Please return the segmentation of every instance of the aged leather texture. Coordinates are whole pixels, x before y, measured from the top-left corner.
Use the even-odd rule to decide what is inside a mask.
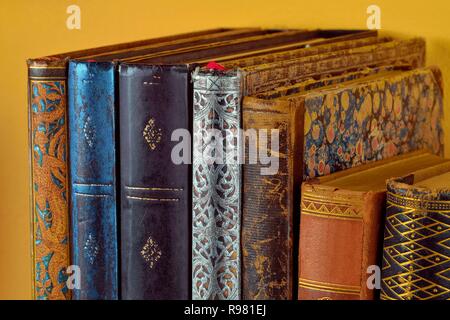
[[[277,158],[278,164],[277,175],[262,175],[261,169],[267,166],[258,161],[255,165],[247,162],[243,165],[242,232],[242,293],[243,299],[274,300],[289,300],[295,297],[294,290],[295,276],[294,227],[298,221],[294,215],[298,197],[294,196],[294,182],[300,179],[300,161],[296,158],[300,153],[294,151],[299,149],[295,144],[301,141],[301,137],[296,137],[297,133],[302,131],[302,110],[294,108],[290,109],[289,103],[285,101],[265,100],[246,97],[243,102],[243,130],[254,129],[260,133],[262,128],[267,130],[270,138],[270,129],[279,129],[279,148],[272,153],[270,139],[268,146],[259,146],[267,149],[267,154]],[[255,156],[249,147],[245,159]]]
[[[378,265],[377,256],[379,245],[379,233],[385,201],[385,192],[364,192],[347,190],[313,183],[303,183],[302,187],[299,260],[299,288],[298,299],[303,300],[373,300],[376,292],[367,288],[368,267],[372,265]]]
[[[274,48],[272,51],[238,59],[227,59],[223,61],[219,58],[217,61],[227,68],[232,68],[237,67],[242,68],[282,61],[309,57],[307,61],[315,61],[321,58],[321,54],[328,54],[331,56],[340,55],[342,50],[348,50],[355,48],[374,45],[384,43],[391,40],[388,38],[384,38],[376,37],[376,35],[369,34],[361,38],[353,39],[357,34],[353,35],[347,35],[334,38],[314,39],[300,43],[296,48],[287,48],[283,50]]]
[[[192,86],[189,81],[191,71],[187,65],[170,66],[156,65],[122,64],[119,68],[120,114],[121,226],[121,285],[123,299],[189,299],[191,295],[191,217],[191,164],[176,164],[171,160],[172,149],[180,140],[172,141],[172,133],[177,129],[184,129],[190,133],[191,108]]]
[[[264,176],[259,173],[262,165],[247,164],[243,165],[243,209],[242,228],[243,258],[243,297],[248,298],[265,296],[277,299],[288,299],[296,295],[290,293],[291,283],[295,269],[292,259],[295,255],[298,230],[291,230],[298,223],[300,185],[303,179],[316,177],[369,162],[420,149],[430,149],[436,154],[443,154],[442,111],[442,96],[441,85],[434,79],[439,73],[436,69],[426,68],[398,73],[365,82],[361,80],[350,85],[338,84],[327,90],[318,90],[272,99],[260,99],[245,96],[243,104],[243,129],[279,129],[280,136],[279,153],[279,169],[276,175]],[[274,295],[272,282],[284,284],[281,294]],[[265,265],[261,268],[258,259],[265,259]]]
[[[318,56],[311,56],[301,57],[294,59],[244,67],[241,71],[245,80],[244,95],[252,95],[294,82],[299,79],[319,73],[330,72],[352,68],[379,65],[409,65],[412,67],[420,67],[424,66],[425,60],[425,41],[421,38],[415,38],[404,40],[395,40],[356,48],[352,48],[335,52],[326,52]],[[225,67],[229,66],[225,63]]]
[[[70,265],[68,199],[67,162],[67,129],[66,96],[67,89],[66,70],[64,62],[59,65],[55,63],[48,69],[45,63],[36,63],[29,61],[29,114],[31,177],[32,237],[32,246],[33,298],[38,299],[70,299],[71,293],[67,287],[66,282],[67,277],[66,268]]]
[[[72,247],[72,263],[79,266],[82,274],[80,288],[73,291],[73,299],[91,300],[96,299],[118,299],[118,232],[117,228],[116,159],[117,148],[116,143],[116,115],[115,64],[107,62],[101,63],[77,61],[70,61],[69,66],[69,93],[68,98],[69,138],[71,202],[70,210],[72,235],[71,239]]]
[[[420,188],[410,185],[415,181],[413,176],[388,180],[387,187],[386,219],[384,233],[381,293],[381,299],[388,300],[450,300],[450,251],[449,247],[450,231],[450,218],[448,213],[450,209],[450,196],[448,189],[440,190],[433,190],[426,188]]]
[[[238,130],[240,126],[240,78],[235,72],[213,73],[198,72],[193,74],[192,79],[194,83],[193,100],[193,169],[192,248],[192,299],[197,300],[232,300],[240,298],[240,285],[241,281],[240,270],[240,166],[238,162]],[[217,130],[221,137],[217,136],[213,130]]]
[[[244,190],[242,226],[243,270],[243,298],[248,299],[292,299],[296,294],[297,289],[293,284],[296,272],[295,263],[296,250],[294,250],[295,232],[294,225],[298,225],[298,219],[292,213],[298,205],[296,198],[291,199],[292,189],[289,172],[294,172],[297,180],[301,171],[294,170],[292,148],[294,148],[294,139],[303,139],[296,136],[293,129],[287,129],[299,126],[294,122],[289,122],[290,118],[282,112],[289,106],[280,102],[280,108],[275,106],[274,98],[281,97],[326,86],[356,79],[389,69],[391,68],[380,68],[362,70],[362,71],[345,73],[335,77],[319,79],[310,78],[298,83],[290,89],[278,87],[276,92],[265,92],[257,96],[264,99],[258,100],[261,105],[257,112],[247,116],[248,109],[244,109],[244,129],[270,129],[281,126],[279,148],[283,151],[278,153],[279,169],[280,174],[275,176],[261,176],[261,164],[245,164],[243,171],[243,186]],[[245,107],[251,108],[253,99],[247,99],[248,103]],[[246,159],[253,155],[250,150],[246,150]],[[296,117],[292,116],[292,121],[303,115],[299,113]],[[266,110],[272,110],[268,115]]]

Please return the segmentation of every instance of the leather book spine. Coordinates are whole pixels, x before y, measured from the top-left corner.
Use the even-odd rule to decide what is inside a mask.
[[[69,91],[68,102],[70,171],[71,217],[72,236],[71,240],[72,248],[72,263],[80,268],[81,276],[80,288],[73,289],[73,299],[81,299],[86,300],[101,299],[113,300],[118,299],[118,255],[116,162],[117,147],[116,142],[116,90],[115,63],[109,62],[97,62],[69,61]]]
[[[190,81],[190,67],[186,65],[162,65],[120,64],[119,71],[120,105],[119,110],[120,134],[121,202],[121,293],[123,299],[189,299],[191,291],[191,167],[190,146],[192,85]],[[184,143],[186,147],[181,151],[175,147]]]
[[[240,74],[233,71],[214,71],[208,72],[200,71],[193,74],[192,79],[194,83],[193,100],[193,150],[192,237],[192,298],[196,300],[230,300],[241,299],[240,249],[241,172],[239,162],[239,140],[241,92]]]
[[[369,266],[378,265],[377,256],[381,244],[379,240],[379,233],[381,222],[384,212],[385,192],[365,192],[337,189],[331,186],[323,186],[318,184],[306,182],[302,184],[300,230],[298,296],[299,300],[371,300],[375,298],[375,290],[367,286],[367,281],[371,273],[367,273]]]
[[[243,202],[242,225],[242,293],[243,299],[256,300],[283,300],[296,298],[296,283],[297,273],[294,258],[297,254],[296,243],[297,232],[293,227],[298,224],[298,213],[294,209],[299,205],[298,201],[299,187],[301,175],[298,156],[302,153],[298,142],[302,141],[297,135],[301,130],[302,116],[301,108],[293,108],[289,102],[264,100],[246,97],[243,103],[243,128],[245,133],[253,129],[260,138],[262,130],[267,130],[267,136],[271,138],[271,130],[279,130],[279,150],[267,150],[269,146],[259,144],[257,149],[252,149],[251,145],[255,143],[248,140],[243,168]],[[277,158],[279,168],[275,174],[265,175],[262,170],[267,166],[262,164],[259,155],[266,154]],[[250,158],[258,160],[251,163]],[[271,146],[272,142],[268,140]]]
[[[32,291],[34,299],[52,300],[71,299],[71,292],[68,288],[66,282],[68,277],[67,269],[70,264],[68,195],[67,158],[67,116],[66,112],[67,92],[67,78],[66,61],[57,59],[37,59],[28,61],[29,139],[31,171],[32,249]]]
[[[386,300],[450,300],[450,248],[449,244],[450,234],[450,218],[448,213],[450,209],[450,195],[447,189],[434,191],[424,188],[418,188],[410,185],[409,177],[388,180],[387,185],[386,220],[384,230],[383,255],[381,289],[381,299]]]

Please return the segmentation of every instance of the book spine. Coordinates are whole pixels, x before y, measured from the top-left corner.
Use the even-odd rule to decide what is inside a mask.
[[[315,184],[303,183],[301,201],[301,221],[300,228],[298,296],[300,300],[373,300],[376,292],[367,286],[368,266],[377,265],[377,254],[379,246],[379,232],[384,206],[385,192],[362,192],[343,190]]]
[[[423,191],[407,184],[407,181],[393,179],[388,181],[387,187],[386,218],[384,233],[383,255],[381,289],[381,300],[450,300],[450,280],[447,273],[450,268],[450,251],[449,247],[450,231],[450,218],[448,213],[450,209],[450,198],[447,190],[440,192]]]
[[[185,65],[177,66],[121,64],[119,70],[120,107],[119,111],[120,135],[121,201],[121,292],[123,299],[189,299],[191,284],[190,274],[191,260],[191,180],[190,133],[192,86],[189,81],[189,67]],[[183,144],[187,147],[180,151],[175,147]],[[181,154],[182,159],[176,158]]]
[[[225,72],[209,72],[194,73],[192,78],[194,82],[193,123],[193,147],[192,240],[192,298],[198,300],[208,300],[212,299],[227,300],[241,299],[240,251],[241,170],[238,162],[241,94],[240,74],[233,71]]]
[[[279,300],[291,299],[296,296],[295,283],[296,275],[294,257],[297,251],[295,247],[298,242],[294,240],[297,233],[293,227],[298,223],[295,212],[295,208],[298,204],[296,195],[300,192],[298,186],[301,173],[294,169],[294,165],[298,160],[294,156],[298,147],[295,142],[302,141],[295,137],[297,131],[295,123],[301,124],[301,112],[291,112],[289,102],[283,103],[245,97],[243,105],[243,128],[245,133],[255,130],[260,140],[262,130],[267,130],[267,136],[271,138],[271,130],[279,130],[279,150],[266,150],[272,146],[272,141],[268,139],[268,146],[264,145],[259,144],[256,149],[251,147],[256,143],[249,140],[243,167],[243,203],[242,226],[242,248],[243,252],[242,272],[243,276],[242,295],[244,299]],[[266,166],[259,157],[262,153],[277,158],[278,168],[275,174],[266,175],[262,172]],[[257,159],[256,163],[249,163],[252,158]]]
[[[70,209],[72,226],[72,262],[80,268],[81,274],[81,287],[73,290],[73,299],[106,299],[111,300],[118,299],[118,266],[116,172],[116,101],[115,64],[108,62],[102,63],[69,61],[69,104],[68,108],[69,130],[70,177],[71,203]]]
[[[67,269],[70,264],[68,195],[67,166],[67,123],[66,112],[67,90],[67,78],[66,61],[60,60],[28,60],[29,112],[29,133],[31,172],[32,246],[32,273],[33,299],[71,299],[71,293],[67,286],[66,281],[68,277]]]

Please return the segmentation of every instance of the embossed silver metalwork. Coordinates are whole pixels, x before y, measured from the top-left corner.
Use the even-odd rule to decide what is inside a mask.
[[[240,75],[236,72],[230,71],[219,73],[212,73],[194,72],[193,77],[194,84],[193,163],[193,242],[192,246],[193,266],[192,298],[197,300],[214,299],[240,299],[240,225],[241,197],[240,183],[241,171],[236,156],[239,143],[240,112],[241,94]],[[223,145],[223,163],[210,163],[204,155],[205,151],[214,149],[217,142],[207,131],[213,129],[228,133],[230,138],[225,139],[227,143]]]

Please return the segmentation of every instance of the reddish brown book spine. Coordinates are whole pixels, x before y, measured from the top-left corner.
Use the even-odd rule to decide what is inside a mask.
[[[332,187],[309,183],[304,183],[302,187],[299,262],[299,290],[298,295],[300,300],[318,299],[341,300],[370,300],[374,298],[374,290],[367,287],[367,280],[371,273],[367,273],[369,266],[376,265],[381,216],[384,208],[385,192],[365,192],[341,190]]]

